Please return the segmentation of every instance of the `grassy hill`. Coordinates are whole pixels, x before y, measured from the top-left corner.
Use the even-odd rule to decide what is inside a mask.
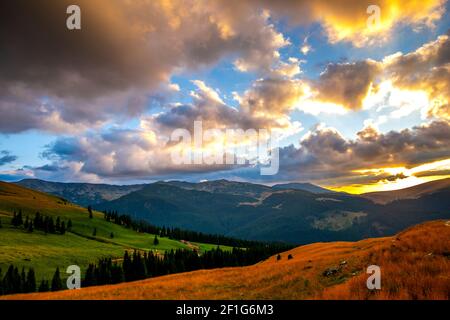
[[[155,278],[142,281],[106,286],[85,288],[80,290],[37,294],[6,296],[0,298],[7,299],[445,299],[450,299],[450,221],[439,220],[413,227],[392,237],[370,239],[354,242],[316,243],[299,247],[283,254],[280,262],[274,257],[250,267],[204,270]],[[366,267],[373,264],[380,265],[382,290],[370,293],[365,284],[368,276],[365,272]],[[294,258],[287,260],[289,254]]]
[[[106,257],[121,258],[125,250],[152,250],[161,251],[180,248],[189,249],[196,248],[191,244],[165,238],[159,238],[159,245],[153,245],[154,235],[139,233],[115,224],[105,221],[102,213],[94,212],[91,220],[86,209],[70,203],[61,198],[25,188],[17,185],[0,182],[0,220],[2,224],[0,231],[0,267],[4,272],[10,264],[24,268],[34,267],[38,281],[42,279],[50,279],[57,266],[64,270],[70,265],[77,264],[83,269],[90,263],[95,262],[100,258]],[[72,231],[63,235],[49,234],[36,230],[30,233],[22,228],[15,228],[10,224],[13,212],[21,210],[24,217],[28,216],[32,219],[37,211],[46,216],[59,217],[66,222],[70,219],[73,224]],[[198,244],[201,250],[207,250],[213,246],[202,244]],[[96,236],[92,235],[96,228]],[[110,237],[112,231],[114,238]]]

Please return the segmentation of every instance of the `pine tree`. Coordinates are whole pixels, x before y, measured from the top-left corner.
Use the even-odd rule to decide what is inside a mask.
[[[48,222],[49,220],[49,224],[48,228],[49,232],[50,233],[54,234],[55,232],[55,225],[54,221],[52,217],[49,217]]]
[[[91,219],[93,218],[93,213],[92,208],[89,204],[88,208],[89,216],[90,220]]]
[[[23,225],[22,210],[20,209],[18,214],[17,217],[17,226],[19,226]]]
[[[36,282],[35,273],[33,268],[30,268],[28,272],[27,279],[26,278],[25,292],[29,293],[30,292],[36,292]]]
[[[3,295],[4,294],[3,285],[2,270],[0,267],[0,295]]]
[[[60,233],[61,228],[61,224],[60,217],[57,217],[55,227],[55,231],[58,233]]]
[[[27,229],[29,233],[33,232],[33,223],[31,220],[28,226],[28,229]]]
[[[71,231],[72,227],[72,222],[70,218],[68,222],[67,229],[69,231]]]
[[[51,287],[51,291],[57,291],[62,290],[62,280],[61,280],[59,268],[57,268],[54,275],[52,279]]]
[[[114,234],[112,231],[110,234],[110,238],[113,239],[114,238]]]
[[[48,281],[44,280],[42,280],[38,289],[38,292],[46,292],[50,291],[50,289]]]
[[[26,276],[25,270],[22,266],[22,269],[20,277],[20,291],[21,293],[25,293],[26,291],[26,279],[27,281]]]
[[[159,241],[157,236],[155,234],[155,237],[153,243],[155,246],[159,244]]]
[[[61,224],[60,228],[60,232],[63,236],[65,234],[66,230],[65,222],[63,221]]]
[[[97,234],[97,230],[95,227],[93,231],[93,236],[95,237]]]
[[[13,217],[11,221],[11,223],[13,226],[17,226],[17,215],[15,211],[13,213]]]

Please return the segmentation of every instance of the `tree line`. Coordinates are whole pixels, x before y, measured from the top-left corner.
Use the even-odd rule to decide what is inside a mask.
[[[194,251],[182,249],[167,251],[162,255],[157,254],[152,251],[142,253],[137,251],[130,253],[126,251],[121,262],[116,261],[114,263],[111,258],[102,259],[96,264],[90,264],[87,269],[82,285],[82,287],[111,284],[140,280],[148,278],[203,269],[208,269],[251,265],[266,259],[275,254],[287,250],[287,246],[278,244],[270,244],[272,245],[259,246],[246,249],[234,248],[228,251],[217,248],[206,252],[200,255]]]
[[[63,235],[67,230],[71,230],[72,226],[72,222],[70,219],[67,223],[63,221],[58,217],[54,221],[53,217],[43,215],[36,211],[35,217],[31,220],[27,215],[24,220],[21,209],[17,214],[14,210],[11,224],[15,227],[19,227],[23,226],[25,230],[29,232],[33,232],[34,230],[38,230],[42,231],[46,233],[55,234],[59,234]]]
[[[37,287],[36,276],[33,268],[29,268],[27,273],[23,267],[20,272],[17,266],[10,265],[3,277],[1,267],[0,269],[0,295],[23,293],[43,292],[52,291],[58,291],[63,289],[63,285],[62,280],[60,274],[59,268],[57,268],[50,283],[48,280],[42,280]]]
[[[116,211],[103,211],[105,220],[134,230],[135,231],[153,234],[157,235],[161,237],[165,237],[176,240],[183,240],[193,242],[198,242],[244,248],[259,246],[264,244],[263,242],[238,239],[221,235],[206,234],[201,232],[186,230],[179,228],[161,227],[153,225],[145,221],[134,221],[131,216],[124,214],[120,214]]]

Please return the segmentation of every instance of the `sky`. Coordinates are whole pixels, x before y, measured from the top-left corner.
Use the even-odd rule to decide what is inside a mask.
[[[128,184],[167,180],[199,181],[221,179],[270,184],[285,182],[310,182],[336,190],[354,193],[397,189],[450,176],[450,33],[449,2],[442,0],[418,1],[319,1],[155,0],[129,1],[109,0],[81,1],[19,0],[0,4],[0,180],[8,181],[35,178],[53,181]],[[201,122],[203,130],[253,130],[259,134],[227,140],[218,134],[203,140],[202,145],[173,139],[173,134],[181,130],[194,136],[195,123]],[[271,137],[271,133],[277,136],[279,164],[275,175],[261,175],[261,168],[268,164],[268,157],[257,157],[258,139]],[[207,162],[208,156],[228,154],[241,147],[244,163]],[[65,24],[72,15],[65,10],[74,3],[80,8],[80,29],[69,30]],[[173,155],[202,154],[200,161],[177,163]]]

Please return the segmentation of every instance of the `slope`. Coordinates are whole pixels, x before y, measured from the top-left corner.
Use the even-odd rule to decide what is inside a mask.
[[[4,272],[10,263],[19,267],[34,268],[39,279],[51,277],[57,266],[64,269],[73,264],[78,264],[83,268],[103,257],[122,257],[125,249],[150,250],[167,250],[181,248],[189,249],[188,245],[178,241],[160,237],[158,246],[153,245],[154,235],[139,233],[115,224],[105,221],[102,213],[93,212],[93,218],[89,220],[89,215],[86,209],[70,203],[61,198],[25,188],[12,184],[0,182],[0,218],[2,227],[0,229],[0,267]],[[67,223],[70,219],[73,224],[71,232],[67,232],[63,235],[48,234],[35,229],[31,234],[22,228],[15,228],[10,223],[13,212],[21,210],[24,218],[28,216],[33,219],[37,211],[46,216],[58,217]],[[96,235],[92,236],[95,228]]]
[[[450,221],[439,220],[413,227],[393,237],[363,240],[358,242],[317,243],[303,246],[281,254],[281,261],[273,257],[265,261],[249,267],[205,270],[167,276],[136,282],[100,287],[92,287],[73,291],[0,297],[4,299],[337,299],[450,299]],[[369,291],[365,285],[368,276],[364,271],[371,264],[380,265],[382,274],[382,289],[376,292]],[[288,259],[287,255],[292,255],[293,259]]]

